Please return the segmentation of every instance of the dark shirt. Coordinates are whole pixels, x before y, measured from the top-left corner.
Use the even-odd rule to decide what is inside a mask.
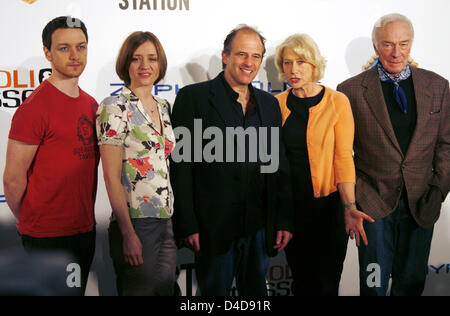
[[[407,98],[408,110],[407,115],[402,111],[393,96],[394,83],[385,82],[381,82],[384,97],[387,107],[393,129],[400,147],[404,155],[406,155],[412,137],[416,126],[417,116],[417,105],[415,97],[412,76],[407,79],[399,82],[399,84],[405,92]],[[406,186],[403,186],[401,198],[407,203],[407,197]]]
[[[248,236],[252,235],[265,226],[265,205],[264,200],[266,184],[265,175],[260,172],[261,163],[259,156],[259,127],[261,127],[261,120],[259,110],[259,106],[256,101],[253,85],[249,84],[250,97],[246,112],[244,115],[241,104],[237,101],[239,96],[230,86],[226,80],[222,71],[220,77],[224,85],[226,93],[230,98],[230,110],[233,114],[235,124],[234,128],[241,127],[245,130],[253,127],[256,131],[258,145],[254,147],[258,152],[256,161],[251,161],[250,152],[251,146],[250,136],[246,135],[245,147],[242,149],[245,150],[245,158],[244,162],[240,163],[241,167],[238,174],[235,177],[237,186],[239,186],[239,196],[233,198],[236,202],[235,207],[240,209],[240,214],[242,214],[242,220],[238,221],[239,225],[232,228],[236,237]],[[235,147],[235,160],[239,151],[239,146]]]
[[[282,130],[283,139],[286,147],[287,157],[290,164],[291,172],[292,185],[294,196],[295,212],[302,208],[319,208],[325,205],[327,197],[319,198],[314,198],[314,194],[312,182],[307,146],[307,127],[309,116],[309,109],[314,106],[320,103],[325,93],[324,87],[319,94],[313,97],[301,98],[296,97],[291,90],[287,99],[287,106],[291,113],[284,123]]]
[[[406,154],[416,126],[417,114],[417,106],[414,91],[412,76],[411,75],[408,79],[398,82],[405,92],[407,98],[408,108],[408,113],[404,114],[397,103],[393,96],[394,83],[383,82],[381,83],[385,101],[387,106],[392,126],[401,149],[404,155]]]

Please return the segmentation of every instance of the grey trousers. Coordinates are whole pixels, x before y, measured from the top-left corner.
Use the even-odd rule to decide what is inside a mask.
[[[142,218],[132,220],[135,231],[141,242],[143,247],[143,258],[144,264],[139,266],[132,266],[125,262],[123,254],[122,237],[117,222],[110,222],[109,235],[110,253],[113,263],[116,275],[116,283],[119,296],[169,296],[173,295],[175,280],[177,248],[174,240],[171,219]]]

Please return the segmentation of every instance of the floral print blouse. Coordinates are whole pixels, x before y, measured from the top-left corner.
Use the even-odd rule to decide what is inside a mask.
[[[97,112],[96,121],[98,140],[98,145],[106,145],[123,146],[122,171],[121,181],[126,195],[130,218],[170,218],[173,213],[173,204],[174,198],[169,176],[169,156],[175,145],[175,138],[169,116],[169,105],[168,101],[155,97],[158,107],[163,130],[161,131],[155,126],[144,109],[141,102],[128,87],[123,87],[121,93],[117,96],[109,97],[102,101]]]

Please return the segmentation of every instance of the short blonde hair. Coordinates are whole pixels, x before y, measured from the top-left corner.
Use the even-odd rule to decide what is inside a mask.
[[[284,81],[286,78],[283,69],[283,57],[285,48],[289,48],[293,50],[300,58],[314,66],[313,76],[312,81],[318,81],[323,78],[325,70],[326,62],[325,58],[321,54],[319,49],[317,45],[314,41],[309,35],[305,34],[295,34],[290,36],[281,44],[277,47],[276,52],[275,61],[275,65],[279,73],[279,77],[280,81]]]

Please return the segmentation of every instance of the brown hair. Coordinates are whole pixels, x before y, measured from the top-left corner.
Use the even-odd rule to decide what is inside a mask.
[[[228,56],[230,55],[232,48],[232,43],[236,35],[241,31],[254,33],[259,36],[263,49],[262,56],[263,58],[266,52],[265,44],[266,40],[262,34],[255,28],[249,26],[245,24],[240,24],[230,32],[227,36],[224,41],[223,52]],[[222,68],[225,69],[226,65],[222,62]]]
[[[120,79],[124,81],[126,85],[129,85],[131,80],[129,74],[129,69],[134,53],[139,46],[144,43],[148,41],[152,42],[155,46],[157,54],[159,65],[160,70],[159,75],[154,84],[156,84],[164,78],[167,68],[167,60],[165,52],[158,38],[151,32],[146,32],[138,31],[129,35],[122,45],[117,58],[116,65],[116,72]]]
[[[86,42],[88,42],[88,36],[87,29],[84,23],[80,20],[76,18],[73,18],[69,16],[62,16],[55,18],[47,24],[43,30],[42,35],[42,41],[44,46],[49,50],[51,50],[52,40],[52,36],[54,32],[58,29],[65,29],[72,28],[76,29],[77,28],[82,30],[86,38]]]

